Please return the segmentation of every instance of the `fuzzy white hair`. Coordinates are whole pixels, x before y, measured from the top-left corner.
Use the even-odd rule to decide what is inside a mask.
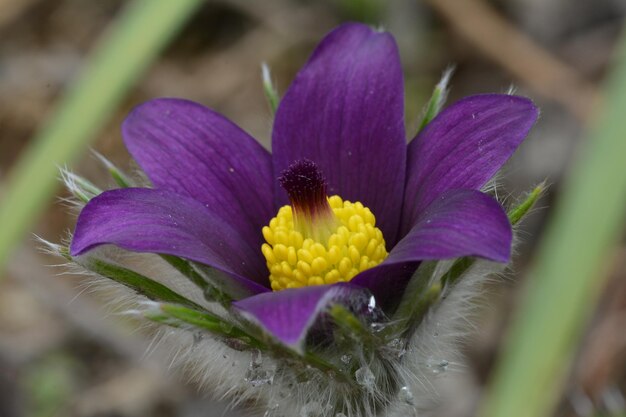
[[[501,265],[478,259],[455,284],[445,289],[436,303],[431,306],[411,336],[402,347],[392,346],[374,357],[367,357],[360,351],[338,352],[361,374],[347,380],[301,363],[274,357],[258,351],[241,350],[208,333],[192,328],[172,328],[149,323],[145,325],[154,339],[151,346],[167,349],[171,357],[171,368],[182,370],[183,374],[197,383],[201,390],[217,398],[230,400],[231,407],[243,407],[265,417],[383,417],[400,417],[421,416],[436,409],[439,402],[438,388],[441,378],[461,370],[463,360],[460,350],[463,340],[473,329],[471,321],[485,281],[505,268]],[[220,305],[206,302],[201,291],[167,264],[150,255],[123,255],[124,263],[131,263],[159,281],[218,315],[225,314]],[[110,280],[88,272],[90,289],[103,291],[111,301],[110,311],[137,316],[151,306],[151,302],[144,297]],[[103,248],[96,254],[101,258],[120,260],[120,252],[111,248]],[[58,246],[44,241],[50,252],[58,252]]]

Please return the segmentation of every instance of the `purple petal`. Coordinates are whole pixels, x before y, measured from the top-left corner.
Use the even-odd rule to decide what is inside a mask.
[[[274,214],[273,188],[274,184],[270,154],[248,134],[219,114],[194,102],[178,99],[157,99],[139,106],[125,120],[122,130],[127,148],[155,186],[194,198],[231,225],[239,236],[260,250],[263,241],[261,231]]]
[[[237,284],[245,289],[244,293],[251,294],[267,291],[268,282],[266,270],[259,248],[242,238],[234,228],[200,203],[188,197],[168,191],[140,188],[127,188],[104,192],[90,201],[82,211],[78,219],[70,249],[72,256],[80,255],[100,245],[112,244],[131,251],[174,255],[209,265],[233,277]]]
[[[473,190],[452,190],[441,195],[424,211],[408,234],[396,245],[383,263],[356,276],[350,283],[371,289],[380,304],[387,306],[401,294],[419,261],[449,259],[467,256],[477,256],[499,262],[506,262],[510,259],[512,236],[512,230],[506,214],[498,202],[486,194]]]
[[[406,146],[404,127],[404,99],[402,74],[397,47],[391,34],[378,32],[363,24],[346,24],[333,31],[322,41],[298,75],[282,100],[276,115],[273,136],[274,173],[279,174],[296,160],[306,158],[318,164],[327,180],[329,195],[337,194],[345,199],[361,202],[372,210],[387,242],[395,242],[402,199],[405,174]],[[284,191],[276,186],[278,205],[286,204],[288,200]]]
[[[235,302],[234,307],[240,310],[244,317],[260,326],[282,343],[296,350],[301,352],[308,332],[320,317],[332,303],[341,303],[353,310],[358,310],[367,305],[370,298],[369,291],[347,284],[341,284],[314,286],[264,293]]]
[[[408,147],[408,167],[403,216],[402,233],[407,233],[412,227],[422,211],[433,201],[447,190],[464,188],[477,190],[484,186],[510,157],[528,133],[538,116],[538,110],[529,99],[508,95],[491,94],[472,96],[458,101],[441,112],[415,139]]]

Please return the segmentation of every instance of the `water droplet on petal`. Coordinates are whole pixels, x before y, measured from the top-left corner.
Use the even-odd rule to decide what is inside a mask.
[[[388,323],[375,322],[370,324],[371,330],[375,333],[381,332],[383,330],[390,324]]]
[[[376,309],[376,300],[374,296],[371,296],[368,301],[368,307],[367,305],[368,311],[369,313],[373,313]]]
[[[399,392],[399,399],[407,404],[412,405],[414,405],[414,397],[411,391],[407,386],[402,386]]]
[[[375,377],[370,368],[366,366],[362,366],[364,367],[359,368],[355,373],[356,382],[365,388],[369,391],[373,391],[375,387]]]
[[[406,353],[405,345],[404,341],[400,338],[394,338],[389,343],[388,341],[387,346],[391,351],[398,359],[405,355]]]
[[[426,367],[431,369],[432,373],[437,374],[443,373],[443,372],[447,371],[450,362],[444,359],[442,360],[436,360],[432,359],[427,362]]]
[[[199,331],[193,333],[193,344],[195,345],[199,343],[204,339],[204,336],[201,331],[200,333]]]
[[[273,369],[253,368],[249,368],[246,372],[244,380],[254,387],[257,387],[265,384],[269,385],[273,383],[274,375],[275,373]]]
[[[313,401],[304,405],[300,410],[299,416],[302,417],[321,417],[322,413],[322,409],[319,403],[314,401]]]
[[[267,409],[263,415],[263,417],[270,417],[275,415],[275,411],[279,408],[279,404],[278,403],[274,403],[270,405],[269,405]]]
[[[260,350],[256,349],[252,351],[252,358],[250,363],[250,367],[253,368],[257,368],[261,366],[263,362],[262,354],[261,354]]]
[[[272,384],[274,379],[275,371],[273,368],[266,368],[262,367],[263,359],[260,351],[257,349],[252,352],[252,358],[249,365],[245,375],[244,380],[250,384],[255,387],[266,384]]]

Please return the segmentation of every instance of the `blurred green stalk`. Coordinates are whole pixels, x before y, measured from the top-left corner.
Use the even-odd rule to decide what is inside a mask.
[[[623,231],[626,214],[626,116],[626,39],[623,39],[606,91],[607,99],[596,127],[582,147],[578,163],[574,165],[555,210],[555,214],[529,274],[527,292],[511,326],[505,348],[481,411],[483,417],[541,417],[550,415],[559,399],[571,359],[577,348],[577,343],[607,279],[607,273],[613,257],[612,247]]]
[[[105,33],[89,59],[81,76],[63,98],[56,113],[24,153],[11,173],[0,203],[0,272],[4,266],[13,247],[18,243],[55,192],[58,173],[58,165],[67,163],[79,154],[107,120],[128,91],[144,71],[200,4],[202,0],[136,0],[128,5],[123,13]]]

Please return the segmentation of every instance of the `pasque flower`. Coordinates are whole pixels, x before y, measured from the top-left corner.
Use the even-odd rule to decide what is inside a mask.
[[[307,354],[312,338],[317,349],[332,340],[333,332],[314,332],[326,320],[329,307],[339,305],[367,324],[392,316],[417,268],[425,262],[473,256],[506,264],[511,254],[512,228],[504,210],[495,199],[481,191],[527,135],[539,112],[527,98],[501,94],[476,95],[461,100],[444,109],[407,144],[405,132],[403,78],[397,47],[391,35],[360,24],[344,24],[324,38],[283,97],[275,115],[271,153],[225,117],[201,105],[183,99],[155,99],[137,107],[124,122],[122,132],[126,146],[154,187],[107,190],[89,201],[80,214],[69,250],[72,257],[87,255],[99,245],[111,244],[127,250],[173,256],[212,268],[218,278],[212,284],[234,302],[227,307],[235,319],[256,327],[266,335],[271,346],[281,345],[301,356]],[[338,406],[335,412],[366,412],[351,399],[351,405]],[[381,413],[379,402],[369,406],[367,414]]]

